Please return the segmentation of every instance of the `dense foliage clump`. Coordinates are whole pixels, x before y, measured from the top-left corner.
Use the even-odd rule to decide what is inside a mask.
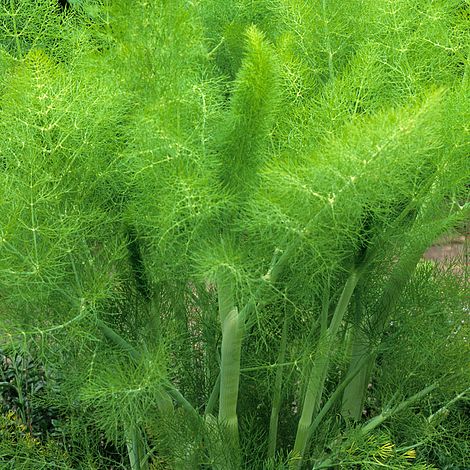
[[[462,229],[468,217],[470,91],[468,1],[456,0],[257,0],[135,1],[115,0],[9,0],[0,4],[0,407],[0,466],[7,468],[255,469],[334,468],[468,468],[469,394],[468,299],[465,272],[444,271],[422,260],[423,252],[442,235]]]

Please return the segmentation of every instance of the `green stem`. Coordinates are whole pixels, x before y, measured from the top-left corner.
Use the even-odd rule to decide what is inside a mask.
[[[311,437],[320,424],[324,417],[335,403],[338,399],[343,391],[349,384],[353,378],[363,369],[363,365],[368,361],[366,356],[361,359],[361,360],[356,366],[355,370],[346,376],[344,380],[340,383],[336,389],[322,408],[315,418],[310,427],[308,431],[308,441],[310,441]]]
[[[236,409],[238,396],[240,373],[241,345],[247,320],[256,309],[265,305],[263,300],[268,285],[276,282],[285,265],[300,244],[300,240],[296,240],[284,251],[276,250],[273,255],[269,270],[263,278],[265,284],[258,288],[254,295],[239,312],[235,305],[234,286],[229,273],[222,268],[217,275],[217,283],[219,314],[222,331],[221,362],[220,369],[220,386],[215,385],[211,394],[209,412],[215,405],[215,400],[219,391],[219,422],[224,421],[236,449],[239,445],[238,428],[238,419]]]
[[[372,318],[370,331],[379,343],[387,326],[390,317],[404,289],[411,278],[426,248],[441,234],[440,230],[429,230],[424,237],[413,232],[419,229],[425,221],[433,218],[434,205],[430,203],[436,199],[436,193],[439,187],[439,175],[436,178],[423,189],[427,195],[412,223],[408,237],[409,243],[403,255],[394,266],[390,277],[375,308],[375,314]],[[363,328],[365,325],[361,318],[357,318],[353,328],[353,346],[349,371],[354,370],[356,364],[365,354],[369,355],[369,359],[360,373],[356,375],[344,392],[342,407],[342,415],[358,420],[361,415],[367,389],[375,363],[377,355],[377,349],[374,354],[369,354],[370,341]],[[395,226],[400,226],[413,212],[415,208],[415,201],[411,200],[395,221]],[[386,231],[376,242],[374,247],[368,249],[367,257],[369,261],[374,258],[374,254],[380,242],[386,239]],[[362,313],[357,315],[362,317]]]
[[[204,414],[206,416],[210,414],[212,414],[216,404],[219,397],[220,387],[221,376],[219,372],[208,401],[205,409]]]
[[[363,436],[367,434],[376,428],[393,415],[399,412],[408,407],[430,393],[438,387],[438,383],[436,382],[426,387],[409,398],[403,401],[395,407],[385,410],[379,415],[371,419],[361,427],[360,431]]]
[[[240,311],[240,317],[244,323],[249,319],[251,314],[258,308],[259,309],[266,305],[267,301],[265,297],[268,286],[276,283],[285,266],[295,254],[301,243],[301,238],[297,238],[289,244],[285,250],[276,249],[272,257],[269,269],[262,277],[264,283],[258,288],[253,296]]]
[[[363,310],[361,289],[357,287],[354,294],[354,310],[353,321],[351,322],[351,326],[345,329],[344,342],[344,354],[345,362],[349,362],[352,356],[357,332],[362,321],[363,317]]]
[[[326,332],[328,325],[328,317],[330,302],[330,293],[329,282],[326,288],[325,288],[323,292],[322,307],[320,320],[321,334],[327,333]]]
[[[377,313],[372,322],[371,330],[376,337],[380,339],[387,325],[391,313],[394,309],[406,285],[411,278],[422,255],[423,250],[417,250],[413,247],[410,253],[398,262],[383,292],[375,309]],[[350,383],[344,393],[342,407],[343,416],[359,419],[362,413],[362,409],[367,389],[367,385],[370,381],[372,372],[377,356],[377,351],[369,356],[368,361],[364,364],[363,369]],[[351,362],[349,370],[353,370],[360,359],[368,353],[370,341],[359,324],[356,328]]]
[[[101,320],[97,320],[97,325],[103,334],[109,341],[113,343],[124,351],[127,352],[134,362],[138,364],[141,359],[141,353],[111,328],[107,325]]]
[[[131,470],[143,470],[148,468],[148,464],[144,463],[143,457],[143,446],[142,437],[140,433],[136,427],[133,426],[126,430],[127,447]]]
[[[422,398],[430,393],[438,387],[438,383],[437,382],[426,387],[409,398],[403,401],[395,407],[389,407],[379,415],[374,417],[362,426],[359,430],[360,433],[363,437],[385,422],[389,418],[415,403]],[[321,461],[314,465],[313,469],[327,468],[337,466],[337,463],[334,456]],[[346,441],[346,443],[337,450],[336,455],[350,445],[350,441]]]
[[[258,287],[253,296],[240,311],[240,318],[245,322],[249,319],[251,315],[257,308],[260,309],[267,303],[266,294],[269,285],[276,283],[284,267],[300,244],[300,240],[296,238],[288,247],[285,251],[283,251],[276,249],[272,257],[269,269],[262,277],[264,283],[259,287]]]
[[[128,353],[136,364],[140,361],[142,356],[140,352],[138,351],[123,338],[101,320],[97,320],[98,327],[101,329],[106,338]],[[165,388],[170,396],[191,415],[194,417],[199,417],[197,412],[181,393],[171,383],[167,383]],[[168,395],[164,393],[158,403],[159,411],[170,411],[172,408]]]
[[[143,436],[141,431],[137,426],[133,426],[125,431],[131,470],[143,470],[149,467],[143,457]],[[171,397],[185,409],[193,417],[198,418],[198,414],[186,399],[182,395],[181,393],[170,384],[165,385],[166,391],[162,391],[161,397],[157,401],[157,406],[159,410],[163,415],[168,416],[174,411],[173,404]],[[106,338],[124,351],[127,352],[136,365],[142,360],[142,354],[116,332],[102,321],[97,319],[97,324],[103,334]]]
[[[291,468],[300,468],[305,451],[307,447],[309,435],[309,431],[314,413],[318,410],[320,404],[329,367],[331,352],[341,323],[347,310],[348,305],[358,281],[358,272],[353,270],[347,280],[333,315],[333,317],[326,333],[320,337],[315,356],[315,362],[311,371],[303,403],[302,413],[298,425],[294,447],[292,454]]]
[[[181,394],[182,393],[169,382],[165,387],[168,393],[175,401],[177,403],[191,415],[195,419],[199,419],[199,415],[195,409],[185,397]]]
[[[362,366],[360,371],[356,373],[344,391],[342,403],[341,414],[345,417],[351,418],[354,420],[359,420],[362,415],[367,387],[370,375],[372,363],[375,362],[375,354],[366,361],[361,362]],[[353,351],[353,355],[348,374],[350,374],[361,360],[361,359],[367,355],[368,351],[366,343],[357,343],[359,344]]]
[[[449,410],[449,407],[466,396],[470,390],[470,387],[465,390],[459,394],[447,403],[434,413],[429,416],[427,420],[430,424],[435,424],[437,420],[438,422],[441,417],[446,416]]]
[[[234,286],[229,272],[225,270],[220,270],[217,277],[217,283],[220,321],[222,330],[220,377],[219,408],[218,418],[219,422],[226,430],[225,436],[227,440],[226,444],[231,451],[237,463],[239,459],[239,444],[238,423],[237,406],[239,389],[240,373],[241,348],[244,332],[244,323],[235,304],[234,297]]]
[[[274,459],[276,448],[279,415],[281,404],[281,398],[283,375],[283,367],[279,367],[276,372],[275,386],[270,421],[268,440],[268,451],[267,455],[268,459]],[[282,364],[285,360],[287,342],[288,320],[288,315],[286,315],[284,319],[278,363]]]
[[[342,407],[341,412],[344,417],[348,417],[357,420],[361,418],[365,395],[367,375],[367,365],[370,361],[364,361],[364,357],[369,356],[369,341],[363,329],[362,321],[363,317],[362,312],[362,306],[360,305],[360,299],[356,298],[356,300],[359,304],[356,304],[356,311],[355,320],[351,328],[352,345],[350,357],[350,365],[347,373],[347,377],[354,373],[354,377],[352,377],[344,391],[342,402]],[[362,364],[361,370],[357,372],[358,363]]]
[[[235,305],[235,287],[232,279],[230,273],[226,269],[222,268],[218,271],[217,280],[217,289],[218,299],[219,317],[222,328],[229,313],[234,309]]]
[[[243,326],[239,317],[238,309],[235,307],[227,316],[223,324],[222,329],[221,362],[221,371],[219,409],[219,422],[226,426],[231,443],[237,448],[239,440],[238,435],[238,426],[237,405],[239,388],[240,372],[241,349],[243,334]]]

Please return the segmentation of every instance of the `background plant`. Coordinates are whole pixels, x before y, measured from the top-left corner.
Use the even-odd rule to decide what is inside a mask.
[[[437,449],[451,448],[455,465],[465,466],[465,443],[447,431],[453,422],[464,434],[468,379],[464,284],[419,261],[423,253],[439,236],[462,226],[468,215],[468,1],[312,1],[299,0],[166,2],[80,1],[63,10],[53,1],[14,0],[1,5],[0,100],[0,287],[2,330],[14,350],[27,343],[45,366],[60,371],[59,387],[40,399],[64,418],[60,431],[73,468],[270,468],[396,465],[442,465]]]

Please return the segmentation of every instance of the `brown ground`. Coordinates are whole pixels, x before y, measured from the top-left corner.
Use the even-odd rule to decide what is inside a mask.
[[[452,266],[452,268],[456,273],[468,276],[470,265],[470,233],[454,238],[445,238],[438,243],[428,249],[424,255],[425,259],[434,261],[444,266]]]

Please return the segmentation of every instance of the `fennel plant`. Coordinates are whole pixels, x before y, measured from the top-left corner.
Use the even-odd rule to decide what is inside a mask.
[[[461,229],[468,216],[469,146],[468,1],[306,0],[167,1],[77,0],[62,10],[54,0],[11,0],[0,5],[0,300],[2,343],[36,345],[45,361],[61,372],[57,391],[41,397],[63,413],[63,436],[75,468],[105,468],[110,462],[132,470],[159,469],[323,468],[364,463],[369,459],[407,466],[411,450],[426,444],[402,437],[395,423],[414,409],[432,425],[436,413],[468,398],[467,342],[452,330],[463,314],[462,283],[449,280],[449,302],[444,291],[432,297],[422,279],[439,286],[443,275],[420,261],[425,250],[443,235]],[[428,313],[444,304],[446,313],[432,344],[426,335],[435,327],[420,310],[423,292],[430,296]],[[449,358],[434,369],[438,343],[449,347]],[[402,359],[407,365],[404,383],[396,383]],[[400,452],[388,440],[402,438]],[[393,437],[382,428],[385,422],[395,429]]]

